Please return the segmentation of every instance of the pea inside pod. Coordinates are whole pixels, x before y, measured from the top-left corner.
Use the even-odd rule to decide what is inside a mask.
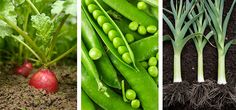
[[[129,36],[128,41],[126,40],[126,39],[122,33],[114,22],[100,5],[97,1],[92,1],[94,2],[87,1],[87,3],[86,4],[89,12],[92,13],[93,17],[102,28],[104,33],[107,35],[110,41],[116,49],[117,53],[118,53],[121,55],[119,55],[122,60],[128,64],[134,63],[133,64],[133,65],[136,69],[135,62],[135,61],[133,53],[131,49],[128,44],[128,43],[129,42],[127,41],[131,42],[135,39],[134,38]],[[122,52],[117,52],[119,51],[118,48],[120,46],[126,46],[128,52],[124,53]],[[108,48],[111,45],[107,45]],[[119,53],[123,53],[121,54]]]

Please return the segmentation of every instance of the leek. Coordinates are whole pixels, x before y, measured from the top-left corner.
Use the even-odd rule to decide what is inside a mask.
[[[225,68],[225,57],[228,50],[231,45],[232,44],[236,41],[235,40],[231,40],[227,43],[225,43],[225,39],[227,28],[231,13],[232,13],[236,0],[233,0],[233,2],[227,15],[223,21],[224,0],[204,0],[204,4],[207,15],[207,19],[211,19],[210,25],[211,29],[215,32],[214,37],[215,40],[218,53],[218,76],[217,83],[225,85],[227,83],[226,79]]]
[[[174,24],[172,24],[171,20],[167,18],[168,17],[164,14],[163,13],[163,18],[164,20],[167,24],[171,31],[173,35],[173,38],[169,36],[170,40],[171,40],[174,51],[174,75],[173,82],[182,82],[181,71],[181,55],[183,48],[187,42],[188,41],[196,36],[196,32],[195,34],[191,34],[187,36],[186,35],[187,32],[189,28],[195,20],[199,19],[198,18],[202,13],[202,12],[195,16],[191,19],[186,22],[188,14],[191,12],[194,7],[196,3],[196,0],[191,0],[191,2],[188,0],[187,0],[184,2],[181,0],[179,2],[176,0],[176,7],[174,4],[173,0],[171,0],[171,11],[164,9],[167,12],[172,15],[173,15],[174,19]]]

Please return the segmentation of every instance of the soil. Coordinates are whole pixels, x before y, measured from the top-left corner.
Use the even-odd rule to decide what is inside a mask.
[[[226,58],[226,69],[228,85],[224,87],[219,87],[219,85],[213,86],[217,78],[217,49],[213,46],[208,43],[204,49],[204,76],[205,80],[212,81],[214,83],[205,82],[209,84],[200,84],[196,83],[197,77],[197,55],[196,50],[194,44],[191,39],[185,46],[182,52],[182,60],[181,64],[182,74],[182,79],[190,84],[188,89],[192,90],[203,90],[198,88],[212,87],[212,89],[206,89],[200,93],[194,93],[198,96],[203,98],[202,94],[213,92],[213,94],[218,94],[214,92],[214,90],[221,91],[220,96],[227,94],[227,97],[223,98],[226,100],[231,93],[232,92],[228,92],[232,90],[235,92],[236,74],[236,46],[234,45],[230,47],[227,53]],[[163,91],[168,93],[164,93],[163,97],[165,97],[165,94],[170,94],[168,87],[173,84],[173,50],[171,42],[167,41],[163,43],[163,78],[164,90]],[[223,103],[223,105],[217,104],[218,107],[210,106],[212,105],[210,101],[207,101],[207,105],[203,100],[201,108],[196,108],[190,104],[192,101],[185,101],[185,104],[176,102],[174,105],[169,106],[167,105],[163,105],[165,110],[190,110],[194,109],[207,110],[211,110],[218,109],[225,110],[236,109],[233,105],[235,104]],[[227,31],[226,42],[231,39],[236,38],[236,5],[230,19]],[[163,35],[172,35],[167,25],[163,19]],[[232,0],[225,0],[225,4],[224,15],[225,17],[232,3]],[[170,0],[163,0],[163,7],[170,10]],[[213,37],[209,41],[214,45],[215,45]],[[218,103],[215,98],[213,100],[214,104]],[[172,16],[169,15],[167,16],[173,20]],[[199,101],[199,99],[195,99],[195,102]],[[166,104],[165,102],[169,100],[164,100],[164,104]],[[209,99],[207,95],[205,98]],[[226,89],[228,91],[222,91]],[[191,100],[193,99],[188,99]]]
[[[55,72],[58,80],[59,82],[59,89],[56,93],[52,94],[48,94],[43,90],[38,90],[28,85],[28,83],[29,79],[33,72],[31,74],[28,78],[26,78],[20,75],[16,75],[14,71],[15,66],[11,64],[0,64],[0,109],[3,110],[76,110],[77,102],[77,90],[76,71],[77,67],[76,66],[60,65],[54,66],[50,69]]]

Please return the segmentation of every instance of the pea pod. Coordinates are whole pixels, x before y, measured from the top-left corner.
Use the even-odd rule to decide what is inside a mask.
[[[108,53],[109,57],[110,57],[112,62],[117,69],[124,77],[127,81],[131,87],[137,94],[137,95],[141,102],[141,104],[144,110],[157,110],[158,108],[158,90],[156,84],[153,79],[149,76],[146,70],[138,63],[136,63],[139,70],[140,71],[135,71],[131,68],[127,66],[122,64],[114,55],[109,52]]]
[[[82,89],[81,91],[81,109],[84,110],[96,110],[95,107],[93,103],[87,95]]]
[[[81,56],[82,56],[81,60],[83,65],[85,65],[85,68],[87,68],[89,72],[90,75],[94,77],[98,85],[98,90],[101,91],[106,92],[106,88],[102,83],[99,78],[98,72],[94,63],[90,57],[89,58],[88,52],[82,40],[81,43],[81,49],[82,47]]]
[[[83,0],[82,1],[82,12],[83,10],[85,14],[88,18],[90,22],[102,40],[107,47],[123,64],[131,67],[130,65],[123,60],[121,55],[120,55],[118,51],[112,43],[108,37],[105,33],[94,20],[90,14],[89,16],[88,9],[87,11],[85,7],[84,7],[85,5],[83,1]],[[133,64],[133,67],[137,69],[135,63],[134,55],[126,40],[124,36],[117,26],[116,25],[111,19],[108,14],[104,12],[106,11],[101,8],[101,11],[102,9],[104,13],[102,14],[106,15],[107,18],[109,18],[109,20],[113,25],[117,31],[120,36],[122,37],[122,41],[124,41],[126,47],[127,47],[129,55],[130,55],[131,60]]]
[[[121,14],[132,21],[135,21],[142,25],[144,25],[146,27],[150,25],[155,25],[157,24],[157,20],[155,18],[151,17],[144,12],[140,10],[137,9],[136,6],[132,5],[132,4],[125,0],[103,0],[105,3]]]
[[[82,87],[83,89],[90,98],[97,104],[101,107],[106,110],[133,110],[129,104],[124,102],[122,99],[122,97],[117,94],[109,88],[107,86],[107,92],[109,95],[109,97],[107,97],[102,93],[96,90],[98,89],[97,83],[91,75],[90,77],[90,75],[83,65],[82,66]]]
[[[155,56],[158,50],[158,38],[157,33],[149,37],[142,39],[131,44],[130,45],[131,49],[132,47],[133,53],[134,51],[135,59],[138,61],[142,61],[146,60],[152,56]]]
[[[120,29],[122,32],[127,34],[128,33],[132,34],[135,38],[135,40],[138,40],[144,37],[142,36],[136,32],[135,31],[131,31],[128,26],[129,25],[128,20],[124,18],[125,19],[119,20],[115,20],[116,24],[120,27]]]
[[[86,46],[87,47],[91,49],[91,48],[95,47],[100,50],[102,51],[102,57],[97,60],[94,61],[97,67],[97,69],[100,74],[103,81],[108,85],[115,88],[119,88],[120,90],[120,83],[119,83],[116,71],[112,65],[107,55],[104,50],[100,41],[99,40],[97,35],[92,26],[89,22],[84,12],[82,10],[81,18],[82,16],[82,29],[81,27],[82,34],[82,38]]]

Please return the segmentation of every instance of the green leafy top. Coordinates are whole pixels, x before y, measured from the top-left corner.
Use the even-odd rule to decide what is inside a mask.
[[[12,22],[16,24],[16,13],[14,11],[15,7],[14,6],[10,0],[0,0],[0,19],[4,19],[1,17],[6,17],[8,19]],[[0,37],[5,38],[3,37],[10,36],[13,32],[13,30],[4,22],[0,20]]]

